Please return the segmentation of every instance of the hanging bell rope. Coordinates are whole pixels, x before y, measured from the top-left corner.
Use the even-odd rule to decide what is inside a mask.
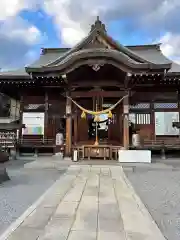
[[[83,111],[81,115],[81,118],[86,119],[86,113]]]
[[[113,116],[111,111],[109,111],[108,116],[108,118],[112,118],[112,116]]]
[[[100,118],[99,115],[95,115],[94,120],[94,122],[100,122]]]
[[[121,103],[124,98],[128,97],[128,94],[124,96],[120,99],[112,106],[111,107],[101,111],[93,111],[86,109],[81,106],[75,101],[70,97],[68,95],[67,98],[68,98],[81,110],[82,110],[81,118],[82,116],[83,118],[86,117],[86,114],[96,115],[100,115],[102,114],[109,113],[107,114],[111,117],[109,118],[112,118],[112,112],[111,112],[117,105]]]

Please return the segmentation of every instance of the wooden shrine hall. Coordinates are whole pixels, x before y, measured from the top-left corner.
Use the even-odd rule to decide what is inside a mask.
[[[72,48],[43,48],[39,59],[28,67],[12,72],[1,72],[0,77],[1,92],[18,101],[20,106],[19,120],[21,124],[25,124],[25,129],[20,128],[17,138],[17,149],[30,148],[53,149],[54,154],[59,152],[61,147],[58,141],[59,132],[63,132],[65,141],[65,156],[71,156],[75,148],[82,158],[98,157],[103,158],[116,158],[117,149],[130,149],[132,142],[132,132],[138,132],[143,146],[147,148],[151,148],[159,144],[171,145],[180,147],[179,136],[179,130],[173,127],[172,122],[179,122],[180,103],[179,90],[180,66],[165,57],[160,50],[160,44],[132,46],[124,46],[112,39],[107,33],[105,25],[97,18],[86,37]]]

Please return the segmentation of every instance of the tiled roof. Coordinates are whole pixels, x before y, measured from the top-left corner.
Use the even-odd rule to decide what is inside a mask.
[[[3,78],[7,77],[10,78],[12,77],[13,79],[13,77],[24,78],[30,78],[29,74],[25,71],[25,68],[22,68],[17,70],[11,71],[13,70],[9,71],[0,72],[0,78],[4,77]]]

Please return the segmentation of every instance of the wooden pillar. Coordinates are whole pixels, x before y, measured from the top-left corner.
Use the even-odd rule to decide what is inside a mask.
[[[65,155],[67,156],[71,156],[72,142],[72,115],[71,117],[72,113],[72,103],[70,99],[68,97],[66,100],[66,142]],[[69,97],[69,92],[68,95]]]
[[[77,107],[75,107],[74,122],[74,145],[76,145],[78,140],[78,118],[77,111]]]
[[[119,108],[119,127],[120,137],[119,142],[122,147],[123,141],[123,127],[124,129],[123,124],[123,105],[124,104],[120,103]]]
[[[151,136],[151,140],[155,140],[156,139],[155,126],[155,117],[154,106],[154,102],[151,102],[150,105],[150,120],[152,132]]]
[[[179,116],[179,120],[178,120],[180,123],[180,93],[178,89],[177,94],[177,98],[178,108]]]
[[[20,143],[22,140],[22,131],[23,117],[24,103],[24,98],[22,93],[21,92],[22,95],[20,97],[20,107],[19,112],[20,110],[19,117],[19,122],[21,127],[20,127],[18,136]]]
[[[178,109],[179,114],[178,119],[179,117],[178,122],[180,122],[180,91],[178,89],[177,93],[177,97]],[[179,131],[179,139],[180,137],[180,129]]]
[[[125,149],[129,149],[129,97],[125,97],[127,98],[124,98],[123,103],[123,144]]]
[[[48,94],[49,93],[45,92],[45,111],[44,126],[44,138],[47,139],[48,135],[48,105],[49,107],[48,100]]]

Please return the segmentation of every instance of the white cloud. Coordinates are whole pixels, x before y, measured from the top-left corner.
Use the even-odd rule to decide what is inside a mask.
[[[40,43],[42,39],[41,33],[40,32],[35,26],[31,25],[30,24],[19,17],[13,17],[9,18],[0,25],[0,68],[13,68],[25,65],[27,63],[30,61],[30,56],[33,54],[29,54],[32,50],[34,45]]]
[[[11,17],[15,15],[21,10],[26,7],[25,6],[25,5],[23,0],[13,0],[9,1],[5,0],[1,0],[0,5],[0,20],[5,20],[7,17]]]
[[[179,34],[175,34],[168,32],[160,38],[159,41],[160,42],[162,43],[161,48],[162,51],[164,55],[178,63],[180,63],[180,32]]]
[[[41,0],[0,0],[0,20],[5,20],[10,17],[16,16],[19,12],[25,9],[34,9],[38,7],[41,2]]]
[[[24,10],[34,10],[38,8],[42,0],[0,0],[0,68],[13,68],[22,66],[29,62],[32,58],[32,54],[31,54],[33,46],[41,42],[42,40],[41,32],[34,26],[30,24],[26,21],[19,17],[18,16],[19,13]]]
[[[83,30],[79,29],[67,28],[63,28],[61,31],[61,36],[63,40],[64,40],[67,45],[71,46],[75,45],[73,44],[76,43],[80,41],[84,36],[85,38],[85,32]]]
[[[68,45],[73,45],[77,43],[83,36],[87,34],[90,28],[89,24],[90,24],[94,21],[96,16],[99,15],[105,21],[121,19],[129,17],[137,24],[136,26],[145,30],[147,29],[151,29],[151,33],[156,32],[157,37],[161,29],[165,29],[165,31],[169,31],[173,28],[177,28],[178,27],[171,23],[174,23],[173,19],[179,17],[180,21],[179,11],[180,12],[180,0],[128,0],[124,1],[114,0],[109,1],[109,0],[65,0],[44,0],[43,9],[49,14],[53,17],[61,38],[64,43]]]
[[[0,0],[0,68],[6,68],[4,69],[18,67],[24,65],[33,59],[32,54],[31,54],[33,46],[39,43],[43,40],[41,33],[36,27],[30,24],[26,21],[19,17],[18,16],[21,11],[26,10],[30,10],[32,11],[38,9],[43,0]]]
[[[3,22],[0,28],[0,36],[3,37],[16,41],[21,39],[23,41],[27,44],[32,45],[37,43],[40,41],[41,35],[40,31],[34,26],[29,24],[29,23],[19,17],[11,18],[9,18],[9,19]]]

